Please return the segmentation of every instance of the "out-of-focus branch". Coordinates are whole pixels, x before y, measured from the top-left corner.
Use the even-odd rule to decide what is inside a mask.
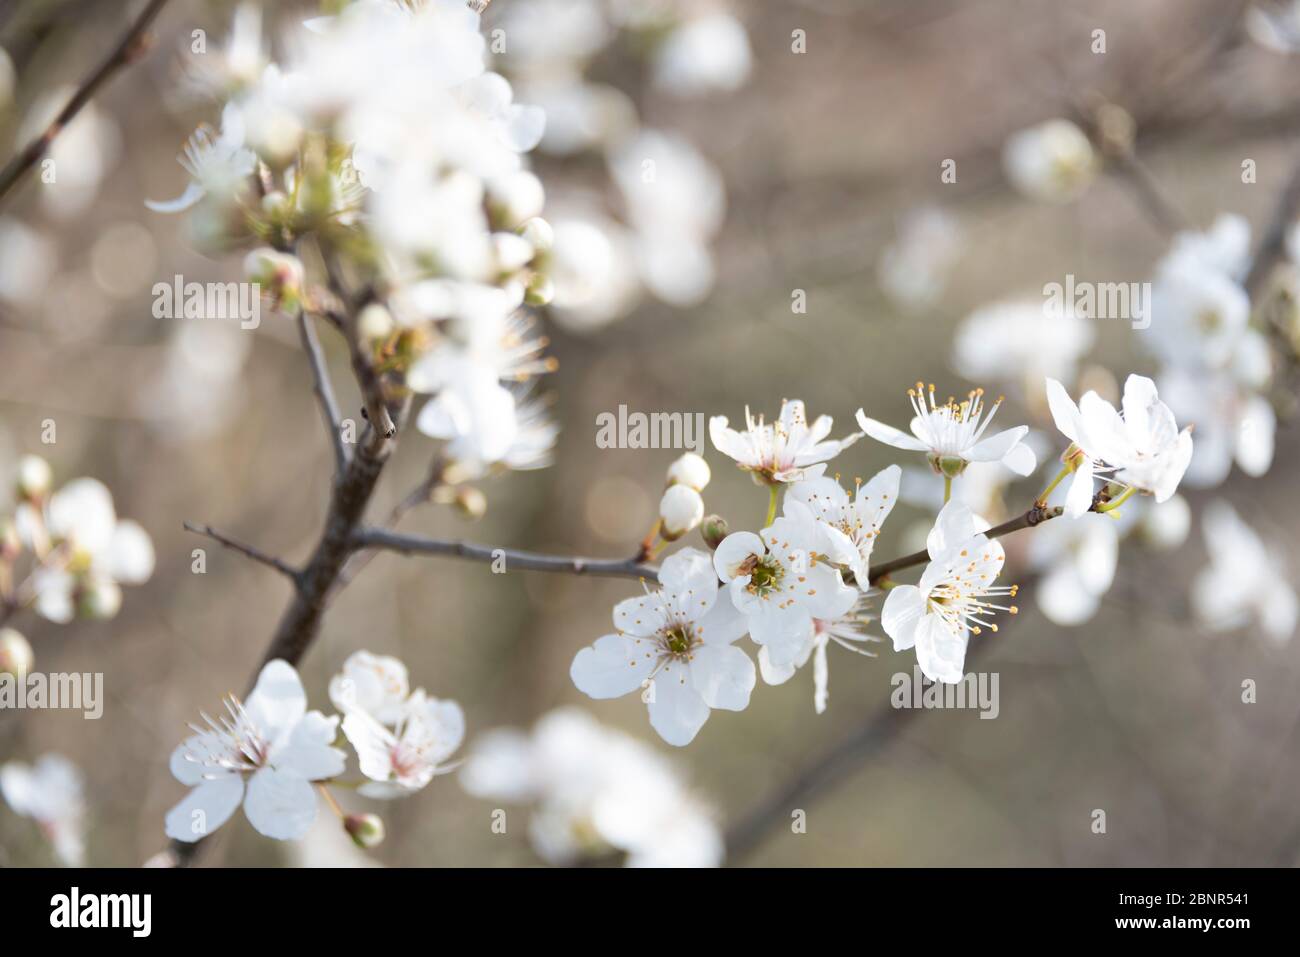
[[[146,31],[168,0],[150,0],[107,57],[78,87],[71,98],[46,129],[9,161],[0,173],[0,200],[4,197],[43,156],[59,134],[75,117],[117,71],[141,58],[148,50],[150,43]]]
[[[349,455],[340,430],[340,413],[329,379],[325,358],[311,320],[305,312],[300,310],[297,317],[301,341],[308,357],[313,379],[313,385],[330,437],[334,455],[336,475],[341,475],[346,467]]]
[[[1279,198],[1273,215],[1254,257],[1244,283],[1245,290],[1253,301],[1262,290],[1263,285],[1284,255],[1287,235],[1300,210],[1300,161],[1297,161]]]
[[[271,568],[290,578],[297,588],[300,584],[299,577],[301,572],[282,560],[255,547],[232,538],[208,526],[187,522],[183,522],[183,527],[188,531],[210,538],[223,546]]]
[[[406,555],[441,555],[488,563],[501,560],[506,568],[597,576],[654,579],[658,573],[657,568],[635,559],[614,560],[552,555],[454,541],[440,540],[376,528],[360,528],[353,537],[354,547],[390,550]]]

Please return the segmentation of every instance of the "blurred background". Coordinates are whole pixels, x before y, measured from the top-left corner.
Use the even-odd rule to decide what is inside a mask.
[[[1000,157],[1011,133],[1106,102],[1128,111],[1146,173],[1189,228],[1207,229],[1223,211],[1245,216],[1258,241],[1300,152],[1300,97],[1288,10],[1220,0],[1051,4],[1005,0],[754,0],[710,9],[744,28],[697,40],[726,64],[696,77],[663,52],[673,24],[703,13],[662,4],[493,0],[482,22],[518,45],[497,61],[523,100],[548,106],[548,138],[535,158],[552,222],[603,226],[594,256],[619,281],[576,291],[543,316],[560,368],[545,381],[561,430],[552,467],[483,481],[489,511],[477,522],[432,504],[406,516],[405,531],[560,553],[626,558],[651,525],[673,451],[596,448],[596,415],[619,409],[774,417],[783,398],[800,398],[847,435],[855,410],[903,426],[907,388],[920,378],[954,394],[978,385],[1009,396],[998,422],[1042,431],[1040,473],[1001,492],[1005,518],[1028,506],[1062,448],[1040,399],[1014,380],[971,382],[954,370],[954,339],[965,316],[994,301],[1030,296],[1069,273],[1099,281],[1148,280],[1171,241],[1124,172],[1103,171],[1077,202],[1033,203],[1009,186]],[[810,674],[756,691],[746,712],[717,712],[687,749],[659,742],[636,699],[586,700],[567,676],[575,652],[609,630],[612,604],[639,591],[635,582],[516,572],[494,576],[485,565],[379,555],[338,598],[300,669],[313,706],[327,708],[326,683],[354,649],[399,656],[416,684],[465,707],[470,738],[492,727],[528,727],[552,708],[572,703],[671,757],[726,830],[812,763],[883,715],[889,733],[791,806],[807,811],[807,833],[793,834],[787,809],[728,862],[773,865],[1295,865],[1300,853],[1300,648],[1247,627],[1219,633],[1199,625],[1189,595],[1209,556],[1197,528],[1177,549],[1124,541],[1114,582],[1089,620],[1074,628],[1047,621],[1034,602],[1028,530],[1007,539],[1009,579],[1023,581],[1020,615],[978,638],[978,668],[1000,674],[1000,715],[985,721],[973,710],[890,714],[890,677],[915,663],[882,642],[871,659],[831,650],[830,708],[814,714]],[[183,794],[166,761],[199,712],[245,686],[290,595],[277,575],[182,529],[183,520],[209,524],[293,562],[305,558],[320,530],[332,465],[294,327],[272,314],[252,333],[219,323],[153,318],[151,286],[179,274],[202,282],[240,279],[240,257],[196,253],[182,218],[151,214],[142,203],[181,192],[176,151],[215,107],[177,95],[195,29],[220,42],[234,5],[174,0],[158,19],[154,52],[115,80],[57,144],[58,187],[30,178],[0,209],[0,468],[31,452],[51,462],[57,483],[92,474],[111,488],[119,515],[138,520],[154,539],[158,568],[112,620],[56,625],[26,614],[10,622],[30,639],[39,671],[103,672],[106,702],[101,721],[72,712],[0,713],[0,762],[63,753],[84,773],[88,863],[136,865],[163,848],[162,816]],[[0,3],[0,42],[13,67],[0,133],[10,155],[121,33],[130,4],[58,0]],[[368,855],[382,865],[535,865],[524,831],[493,834],[490,802],[468,796],[452,776],[382,808],[390,838]],[[1281,399],[1275,458],[1268,474],[1184,493],[1194,509],[1223,497],[1296,567],[1298,442]],[[621,193],[612,138],[663,130],[695,177],[683,205],[699,214],[665,227]],[[205,864],[276,865],[350,860],[331,835],[298,849],[261,839],[239,814],[205,848]],[[1074,381],[1100,388],[1157,365],[1127,322],[1097,321]],[[758,527],[767,495],[710,447],[706,505],[739,528]],[[912,552],[932,517],[925,477],[911,475],[874,555]],[[373,506],[379,518],[421,480],[436,446],[413,430],[404,437]],[[52,854],[33,822],[0,806],[0,864],[49,864]],[[832,467],[865,478],[907,455],[863,439]],[[341,342],[321,330],[345,417],[360,412]],[[309,6],[265,3],[265,31]],[[691,249],[692,279],[678,284],[672,256]],[[192,574],[193,549],[207,549],[207,573]],[[1106,810],[1107,833],[1093,834],[1093,809]],[[1258,702],[1242,703],[1244,680],[1257,681]],[[924,273],[917,290],[891,263]],[[1242,160],[1255,160],[1257,182],[1243,182]],[[42,443],[44,420],[57,422],[57,441]]]

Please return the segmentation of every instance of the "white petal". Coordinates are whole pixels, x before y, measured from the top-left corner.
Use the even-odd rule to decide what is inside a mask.
[[[968,460],[977,462],[1002,460],[1020,441],[1028,432],[1028,426],[1018,426],[1003,431],[980,441],[966,451],[965,456]]]
[[[291,731],[306,713],[306,694],[296,670],[284,660],[276,659],[266,664],[260,673],[254,689],[244,704],[255,725],[273,739]]]
[[[915,643],[915,632],[925,611],[926,603],[919,588],[911,585],[901,585],[890,590],[882,609],[881,618],[881,626],[892,639],[895,651],[901,651],[913,647]]]
[[[150,535],[137,523],[129,519],[116,523],[108,550],[108,573],[114,580],[127,584],[141,584],[148,580],[155,568],[155,554]]]
[[[648,706],[649,715],[652,726],[666,742],[675,746],[684,746],[692,741],[709,716],[709,707],[693,685],[688,667],[679,662],[673,661],[666,665],[653,680],[653,696]]]
[[[186,210],[198,203],[205,194],[204,188],[198,183],[191,181],[186,186],[182,194],[173,200],[165,201],[155,201],[146,199],[144,203],[150,210],[160,213],[174,213]]]
[[[928,451],[928,446],[913,436],[866,416],[860,408],[856,414],[857,422],[866,434],[883,443],[898,448],[913,451]]]
[[[225,775],[204,782],[192,790],[189,795],[169,811],[165,820],[165,831],[169,838],[187,843],[193,843],[212,833],[229,819],[242,800],[244,793],[244,783],[239,775]]]
[[[1071,478],[1067,493],[1064,514],[1071,517],[1076,517],[1086,514],[1091,507],[1094,495],[1093,469],[1094,465],[1092,460],[1085,458],[1079,462],[1076,471]]]
[[[933,681],[949,683],[959,683],[964,675],[964,662],[968,640],[968,632],[962,627],[955,635],[938,614],[924,615],[915,633],[917,661],[925,675]]]
[[[750,695],[756,683],[755,667],[751,659],[740,649],[731,645],[721,646],[705,646],[695,650],[690,666],[694,687],[709,707],[735,711],[740,711],[748,706]]]
[[[253,828],[265,836],[278,840],[299,840],[305,836],[315,818],[317,811],[316,795],[311,783],[294,772],[262,768],[253,775],[249,782],[244,806],[245,814]]]
[[[751,532],[744,531],[730,534],[720,543],[713,556],[715,569],[723,582],[729,582],[739,576],[739,566],[753,556],[761,557],[766,554],[766,547],[759,536]]]
[[[653,669],[656,659],[650,641],[620,635],[605,635],[591,646],[580,650],[571,665],[570,676],[578,689],[593,698],[602,699],[619,697],[638,689]]]
[[[749,629],[748,617],[736,608],[731,596],[730,590],[721,590],[712,606],[704,616],[695,620],[697,634],[708,645],[724,645],[732,643],[745,635]]]
[[[279,769],[291,769],[309,781],[325,780],[342,774],[345,766],[345,752],[331,746],[335,738],[339,719],[335,717],[327,718],[317,710],[306,714],[293,730],[285,747],[273,755],[274,765]]]

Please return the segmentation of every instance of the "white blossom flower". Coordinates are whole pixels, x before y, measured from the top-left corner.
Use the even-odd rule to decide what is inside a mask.
[[[961,403],[950,397],[945,403],[937,403],[933,383],[927,390],[922,382],[907,391],[915,415],[910,423],[911,435],[866,416],[861,408],[856,414],[858,423],[865,433],[878,441],[896,448],[927,453],[927,459],[935,471],[950,476],[959,475],[969,463],[1000,461],[1018,475],[1029,475],[1036,467],[1036,458],[1032,450],[1022,441],[1028,433],[1028,426],[1017,426],[984,438],[986,432],[1003,400],[1001,396],[991,407],[985,405],[983,389],[973,389]]]
[[[1066,515],[1077,516],[1089,510],[1093,494],[1093,477],[1101,470],[1114,470],[1113,480],[1142,492],[1154,495],[1158,503],[1172,496],[1187,469],[1192,453],[1191,427],[1178,431],[1173,412],[1159,398],[1155,384],[1148,378],[1131,374],[1125,382],[1122,414],[1093,391],[1086,393],[1077,407],[1057,380],[1047,379],[1048,400],[1056,426],[1080,451],[1066,501]]]
[[[829,526],[820,524],[807,504],[787,496],[783,515],[759,535],[749,532],[735,532],[724,538],[713,555],[717,575],[727,584],[732,603],[746,618],[752,640],[767,648],[771,663],[780,667],[793,663],[805,648],[812,619],[833,620],[850,611],[857,599],[858,589],[845,584],[826,552]]]
[[[859,598],[853,609],[835,620],[813,619],[810,624],[805,645],[793,662],[783,666],[773,664],[767,646],[761,647],[758,656],[760,673],[767,684],[778,685],[786,682],[811,659],[813,663],[814,681],[814,709],[817,714],[825,713],[828,701],[829,666],[827,656],[828,645],[832,642],[850,651],[873,658],[875,654],[864,649],[863,645],[882,640],[876,636],[867,634],[864,629],[870,617],[867,613],[867,600],[864,596]]]
[[[747,655],[732,644],[747,632],[747,619],[737,611],[728,592],[720,590],[711,557],[696,549],[686,548],[664,560],[658,575],[662,590],[620,602],[613,611],[616,633],[603,636],[576,656],[569,672],[577,688],[593,698],[615,698],[643,689],[651,724],[666,742],[681,747],[691,742],[714,708],[737,711],[745,709],[755,682],[755,667]]]
[[[83,776],[76,766],[59,754],[50,753],[41,757],[31,766],[13,761],[0,765],[0,793],[14,812],[37,822],[61,863],[70,867],[84,867],[85,808]]]
[[[192,53],[185,62],[186,82],[196,92],[213,95],[229,96],[239,93],[256,83],[268,63],[267,50],[262,31],[262,12],[259,4],[242,1],[235,9],[231,29],[224,43],[218,49]]]
[[[1062,119],[1054,119],[1019,132],[1008,138],[1003,151],[1003,167],[1012,185],[1030,198],[1051,202],[1066,202],[1076,197],[1091,183],[1100,166],[1088,137],[1072,122]]]
[[[859,589],[866,591],[869,587],[869,561],[877,538],[886,519],[898,500],[901,469],[894,464],[878,473],[864,485],[859,482],[853,498],[841,487],[836,479],[821,475],[813,475],[814,471],[824,471],[824,465],[809,470],[809,477],[791,486],[787,493],[788,499],[800,502],[807,506],[821,527],[824,537],[824,546],[821,550],[832,563],[844,566],[852,572]]]
[[[600,858],[614,851],[626,852],[626,866],[694,867],[718,865],[723,853],[721,834],[709,810],[692,794],[675,768],[660,755],[624,733],[603,726],[578,709],[562,708],[543,716],[528,735],[512,729],[495,729],[477,738],[459,777],[464,789],[476,797],[533,805],[528,832],[535,851],[549,863],[568,866],[583,858]]]
[[[205,124],[198,128],[187,143],[177,162],[192,176],[181,196],[169,201],[146,200],[145,205],[155,212],[166,213],[180,212],[192,207],[209,194],[224,201],[236,195],[255,168],[257,156],[244,145],[245,133],[244,119],[239,107],[231,102],[223,109],[221,130],[218,134]]]
[[[67,623],[78,610],[96,617],[113,617],[121,603],[120,583],[141,584],[151,577],[156,559],[150,535],[134,520],[118,520],[110,491],[96,479],[82,478],[69,482],[50,497],[42,524],[25,511],[18,525],[30,547],[39,547],[41,535],[48,535],[49,543],[57,548],[48,563],[39,567],[33,577],[37,612],[51,621]]]
[[[1115,520],[1107,515],[1090,513],[1075,517],[1064,516],[1039,526],[1028,543],[1028,559],[1030,566],[1040,571],[1043,579],[1033,589],[1038,606],[1047,618],[1058,625],[1071,626],[1080,625],[1093,617],[1114,580],[1117,565],[1120,534]]]
[[[956,683],[962,680],[969,633],[979,634],[986,627],[996,632],[998,626],[989,620],[996,611],[1017,612],[1016,606],[998,603],[1017,594],[1017,586],[993,585],[1006,559],[1001,543],[982,534],[989,525],[956,500],[944,507],[928,537],[926,546],[931,559],[917,585],[898,585],[890,590],[882,609],[881,625],[893,640],[895,652],[915,647],[918,665],[932,682]]]
[[[736,461],[741,470],[750,471],[755,481],[770,484],[787,483],[800,480],[809,466],[829,461],[860,438],[860,434],[852,434],[840,440],[827,439],[833,425],[832,417],[821,415],[809,426],[803,402],[798,400],[783,400],[778,420],[770,424],[766,423],[761,415],[755,420],[746,407],[746,427],[743,432],[731,429],[725,416],[715,416],[710,419],[710,437],[716,449]]]
[[[1197,576],[1192,588],[1192,604],[1200,620],[1214,630],[1234,629],[1250,623],[1255,624],[1277,644],[1287,643],[1293,637],[1300,614],[1300,601],[1289,579],[1287,565],[1281,553],[1263,542],[1229,504],[1219,499],[1207,506],[1203,514],[1202,529],[1211,564]]]
[[[318,810],[312,782],[331,779],[344,771],[344,752],[332,746],[339,720],[308,709],[306,695],[296,670],[279,658],[264,665],[254,689],[245,703],[232,696],[226,702],[227,714],[214,719],[204,714],[204,726],[190,725],[195,733],[172,753],[170,765],[175,778],[194,789],[166,815],[166,834],[181,842],[195,842],[219,828],[242,803],[246,817],[259,833],[277,840],[298,840],[309,830]]]
[[[1273,463],[1277,417],[1269,400],[1231,376],[1169,368],[1159,380],[1160,392],[1180,417],[1193,421],[1196,426],[1194,451],[1184,479],[1189,486],[1205,488],[1219,485],[1227,478],[1234,464],[1246,475],[1258,477],[1266,473]]]
[[[464,738],[465,722],[462,710],[456,702],[428,697],[422,689],[416,689],[404,703],[395,723],[391,728],[357,706],[348,707],[342,722],[343,731],[357,752],[360,770],[370,781],[357,790],[363,796],[386,799],[404,796],[424,788],[434,777],[453,770],[444,763],[459,747]]]

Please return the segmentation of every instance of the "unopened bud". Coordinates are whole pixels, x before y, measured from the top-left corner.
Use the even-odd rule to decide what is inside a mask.
[[[668,541],[672,541],[680,537],[699,525],[704,515],[704,503],[699,493],[694,489],[685,485],[672,485],[665,492],[661,500],[659,510],[661,521],[661,536]]]
[[[21,633],[11,628],[0,628],[0,674],[19,676],[25,675],[30,671],[34,661],[34,654],[30,644]]]
[[[268,193],[262,198],[261,204],[263,212],[269,217],[275,220],[285,219],[292,208],[288,195],[282,191],[276,190]]]
[[[487,509],[487,500],[483,492],[474,486],[461,486],[456,489],[454,505],[458,512],[464,517],[474,520],[482,518]]]
[[[716,550],[729,533],[729,526],[725,519],[715,514],[711,514],[702,520],[701,533],[705,542],[711,550]]]
[[[23,455],[19,461],[17,472],[17,490],[20,496],[27,499],[41,499],[50,491],[53,471],[45,460],[36,455]]]
[[[300,292],[304,275],[304,267],[296,256],[267,247],[261,247],[248,253],[244,261],[244,270],[249,281],[259,284],[265,292],[277,300],[295,301]]]
[[[385,828],[382,820],[378,815],[371,813],[352,814],[345,817],[343,823],[344,828],[357,846],[367,849],[377,846],[385,839]]]
[[[540,217],[533,217],[525,222],[520,229],[520,234],[538,254],[548,252],[554,245],[554,230],[548,221]]]
[[[380,303],[370,303],[361,310],[357,319],[357,328],[360,338],[367,342],[375,342],[385,340],[390,336],[395,327],[394,319],[388,309]]]
[[[667,473],[667,478],[670,485],[679,484],[692,488],[701,493],[711,479],[711,471],[706,461],[699,455],[693,452],[687,452],[674,461],[670,466]]]
[[[525,292],[525,302],[534,306],[543,306],[549,304],[554,296],[554,285],[550,278],[540,273],[535,273],[530,279]]]
[[[520,170],[488,181],[486,185],[489,207],[494,224],[502,228],[512,228],[541,213],[545,199],[545,193],[542,183],[535,174],[525,170]]]
[[[119,586],[114,582],[106,580],[89,581],[80,592],[78,602],[78,611],[82,617],[97,620],[107,620],[116,616],[122,605],[122,594]]]

